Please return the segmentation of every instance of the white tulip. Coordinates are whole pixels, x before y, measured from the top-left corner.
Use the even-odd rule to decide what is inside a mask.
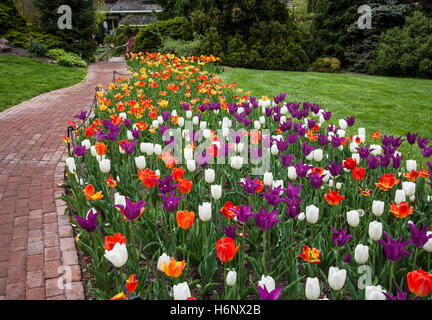
[[[381,145],[371,145],[370,148],[372,151],[371,150],[371,155],[376,156],[381,154],[382,153],[382,149]]]
[[[328,182],[330,188],[332,188],[334,184],[334,180],[332,179],[331,178]]]
[[[203,128],[203,134],[204,138],[209,139],[211,135],[211,131],[209,129],[205,128],[204,130]]]
[[[386,296],[382,293],[385,292],[386,292],[382,287],[378,285],[379,286],[366,286],[365,292],[366,300],[386,300]]]
[[[368,229],[369,236],[373,241],[377,241],[378,240],[382,237],[383,229],[382,223],[377,221],[373,221],[369,223],[369,231]]]
[[[374,215],[379,217],[380,216],[383,214],[384,210],[384,205],[385,205],[383,201],[375,200],[374,200],[372,204],[372,211]]]
[[[209,202],[204,202],[201,206],[200,204],[198,208],[199,214],[199,218],[204,222],[210,221],[212,213],[211,203]]]
[[[314,158],[314,152],[313,151],[309,153],[310,154],[306,156],[306,158],[308,161],[312,161]]]
[[[401,202],[406,201],[406,195],[404,190],[396,190],[395,197],[395,202],[398,206]]]
[[[264,116],[260,116],[259,118],[259,122],[263,125],[265,125],[265,117]]]
[[[193,126],[194,125],[198,125],[199,124],[199,120],[198,116],[194,116],[192,119]]]
[[[125,244],[116,243],[113,248],[112,250],[105,250],[105,252],[104,256],[117,268],[121,268],[126,262],[128,258],[128,254],[127,249]]]
[[[115,192],[114,199],[114,204],[117,205],[123,205],[125,208],[126,204],[125,196],[121,195],[117,192],[116,194]]]
[[[186,161],[193,160],[193,154],[194,152],[192,148],[184,148],[184,157]]]
[[[364,264],[368,261],[369,255],[369,247],[365,245],[359,244],[358,244],[355,249],[354,260],[359,264]]]
[[[95,147],[96,146],[91,146],[90,151],[91,151],[91,155],[94,157],[98,156],[97,155],[97,153]]]
[[[340,129],[345,130],[347,127],[347,121],[344,119],[340,119],[339,122],[339,127]]]
[[[125,154],[126,153],[124,149],[119,145],[119,151],[121,154]]]
[[[352,158],[356,160],[357,164],[359,164],[361,159],[359,154],[357,153],[353,153],[352,156]]]
[[[153,129],[158,129],[159,127],[159,122],[157,120],[153,120],[152,123],[152,125],[151,125]]]
[[[340,269],[336,267],[331,267],[329,268],[328,281],[330,286],[333,290],[338,291],[342,289],[345,283],[346,279],[346,270],[344,269]]]
[[[193,115],[192,111],[191,110],[187,110],[186,113],[186,117],[187,119],[191,119]]]
[[[295,167],[291,166],[288,169],[288,178],[291,180],[295,180],[297,177],[297,175]]]
[[[406,165],[407,171],[410,172],[413,170],[417,171],[417,165],[416,160],[407,160]]]
[[[274,279],[270,276],[266,276],[262,275],[262,277],[258,284],[261,288],[265,288],[268,292],[273,292],[271,291],[275,290],[275,283]]]
[[[263,181],[264,185],[269,186],[271,186],[273,183],[273,173],[271,172],[265,172],[264,175]]]
[[[313,157],[316,162],[321,162],[323,158],[323,150],[321,149],[315,149],[313,152]]]
[[[194,172],[196,169],[196,164],[195,160],[191,159],[193,160],[187,160],[187,163],[186,163],[188,171],[190,172]]]
[[[347,218],[348,224],[352,227],[356,227],[359,225],[360,221],[359,214],[357,210],[352,210],[347,212]]]
[[[132,132],[129,130],[127,130],[127,136],[128,140],[134,140],[134,138]]]
[[[73,157],[70,157],[66,158],[65,162],[68,169],[72,174],[75,174],[76,172],[76,168],[75,159]]]
[[[146,166],[146,160],[144,156],[138,156],[140,157],[135,157],[135,163],[138,169],[144,170]]]
[[[431,238],[424,244],[423,248],[426,252],[431,253],[432,251],[432,238]],[[427,237],[428,236],[432,234],[432,231],[428,231],[427,233]]]
[[[277,155],[279,152],[279,150],[276,144],[273,144],[271,147],[271,154],[273,155]]]
[[[280,194],[281,195],[283,194],[283,190],[282,189],[284,188],[283,184],[283,180],[274,180],[272,186],[273,189],[280,187],[281,187]]]
[[[153,152],[154,150],[154,154],[158,156],[162,154],[162,146],[159,144],[155,144],[154,147]]]
[[[235,156],[230,158],[231,166],[233,169],[241,169],[243,165],[243,161],[244,161],[243,157],[239,156]]]
[[[158,116],[157,119],[157,121],[159,125],[163,124],[164,120],[163,122],[163,117],[162,116]]]
[[[406,181],[402,182],[402,189],[404,190],[406,197],[410,197],[414,195],[415,195],[416,187],[416,183],[414,182],[409,181]]]
[[[305,218],[305,214],[306,213],[302,212],[298,215],[297,219],[300,221],[303,221]]]
[[[109,159],[104,159],[101,161],[99,161],[99,165],[100,169],[101,172],[106,173],[110,172],[111,168],[110,161]]]
[[[124,120],[128,119],[127,118],[127,114],[125,112],[121,112],[120,114],[119,112],[119,117],[120,117]]]
[[[187,282],[184,282],[173,286],[173,292],[174,300],[185,300],[190,297],[191,297],[191,293],[189,288]]]
[[[317,223],[319,216],[319,208],[312,204],[306,207],[306,219],[308,223],[313,224]]]
[[[185,123],[185,119],[183,117],[179,117],[178,120],[178,125],[181,129],[183,127]]]
[[[154,150],[154,144],[152,143],[141,143],[140,145],[140,149],[142,153],[146,153],[147,156],[151,156],[153,154]]]
[[[320,294],[320,286],[318,278],[312,278],[308,277],[306,281],[305,292],[306,296],[308,300],[316,300],[319,298]]]
[[[205,172],[205,181],[210,184],[212,184],[215,180],[215,173],[214,169],[206,169]]]
[[[200,124],[200,129],[202,130],[206,129],[207,125],[207,122],[205,121],[201,121]]]
[[[170,256],[169,256],[165,253],[163,253],[159,258],[158,260],[157,267],[159,271],[162,271],[162,264],[165,263],[167,267],[170,261]]]
[[[342,188],[343,183],[341,182],[337,182],[336,185],[336,189],[339,190]]]
[[[85,147],[86,150],[89,150],[91,148],[91,144],[89,140],[87,139],[86,139],[81,142],[81,146]]]
[[[211,185],[211,194],[214,200],[219,200],[221,198],[222,192],[222,186],[220,185]]]
[[[358,131],[358,135],[361,136],[361,135],[365,136],[366,134],[366,129],[364,128],[359,128]]]
[[[229,286],[234,286],[236,282],[237,276],[237,275],[236,271],[232,270],[228,272],[226,279],[226,284]]]
[[[350,145],[350,152],[354,154],[354,153],[358,153],[358,150],[355,149],[359,147],[359,145],[355,142],[351,142]]]

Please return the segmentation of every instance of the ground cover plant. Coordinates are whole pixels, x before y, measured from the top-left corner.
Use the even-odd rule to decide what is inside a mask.
[[[388,135],[362,128],[354,129],[356,117],[348,114],[336,119],[331,109],[324,109],[313,101],[295,101],[283,92],[270,97],[255,96],[233,83],[227,83],[217,74],[219,59],[213,56],[179,58],[173,55],[140,53],[128,55],[128,63],[134,74],[130,77],[119,76],[107,88],[99,87],[94,115],[85,110],[71,119],[72,136],[63,138],[72,145],[70,157],[66,160],[68,193],[62,195],[73,214],[70,221],[80,230],[75,242],[88,261],[86,267],[95,279],[89,283],[90,291],[99,299],[129,299],[137,296],[143,299],[369,299],[429,299],[432,288],[430,257],[432,250],[431,228],[432,150],[427,135],[417,133],[418,127],[399,135]],[[420,150],[422,158],[416,161],[398,151],[404,145],[413,150]]]
[[[35,59],[23,57],[18,57],[7,55],[0,55],[0,75],[3,79],[0,84],[0,111],[4,110],[9,107],[13,106],[43,93],[62,88],[71,86],[83,80],[86,75],[86,68],[69,68],[48,63]],[[17,90],[18,87],[25,88],[27,90]]]

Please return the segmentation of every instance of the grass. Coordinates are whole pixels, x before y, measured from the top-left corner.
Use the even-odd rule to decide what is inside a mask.
[[[5,55],[0,55],[0,112],[10,107],[32,98],[40,94],[54,90],[74,85],[84,79],[87,72],[85,68],[75,68],[60,66],[43,62],[43,61],[31,58],[20,57]]]
[[[225,81],[230,83],[237,82],[238,87],[250,91],[252,95],[259,96],[265,95],[271,97],[283,93],[287,94],[285,101],[292,101],[301,102],[308,101],[319,105],[326,110],[333,111],[332,122],[337,124],[339,119],[352,115],[356,117],[354,128],[348,129],[347,134],[357,134],[357,128],[364,127],[367,135],[379,131],[383,134],[401,136],[409,132],[418,132],[421,137],[428,137],[432,139],[432,80],[372,76],[357,74],[332,74],[309,72],[266,71],[235,68],[220,74]],[[401,146],[400,151],[405,155],[419,160],[423,158],[418,148],[414,148],[414,153],[410,154],[411,149],[406,142]],[[369,138],[367,143],[372,143]]]

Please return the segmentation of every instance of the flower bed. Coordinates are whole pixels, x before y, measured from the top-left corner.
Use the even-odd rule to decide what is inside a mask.
[[[234,84],[225,84],[217,75],[219,59],[211,56],[180,58],[170,55],[141,53],[128,55],[128,63],[134,74],[129,78],[118,77],[108,88],[98,90],[95,117],[74,133],[74,155],[66,160],[70,194],[62,196],[76,216],[71,221],[80,229],[76,245],[92,261],[90,271],[94,278],[90,291],[99,299],[250,299],[429,299],[432,286],[430,259],[432,248],[431,215],[432,164],[426,161],[432,152],[428,139],[409,133],[403,138],[351,130],[355,117],[340,119],[337,126],[331,123],[332,113],[312,103],[285,102],[285,94],[274,97],[254,97]],[[425,160],[419,163],[400,154],[397,150],[403,142],[421,148]],[[77,126],[86,120],[87,112],[82,112],[72,125]]]

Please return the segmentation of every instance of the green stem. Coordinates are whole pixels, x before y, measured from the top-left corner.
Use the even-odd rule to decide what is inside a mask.
[[[267,268],[266,263],[266,235],[265,237],[266,233],[264,230],[263,235],[263,258],[264,272],[266,273]]]
[[[391,294],[392,285],[393,275],[394,267],[394,263],[391,263],[391,268],[389,282],[389,294]]]
[[[139,263],[138,262],[137,253],[136,244],[135,233],[134,228],[133,221],[129,221],[129,225],[131,236],[131,244],[130,244],[133,257],[135,264]]]
[[[414,270],[416,265],[416,261],[418,253],[418,248],[416,247],[414,258],[412,268]]]

